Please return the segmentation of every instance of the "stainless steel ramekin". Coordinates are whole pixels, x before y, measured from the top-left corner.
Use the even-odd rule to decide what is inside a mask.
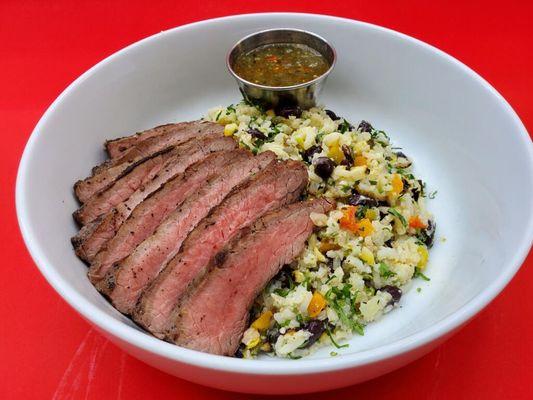
[[[316,100],[323,87],[327,77],[334,68],[336,61],[336,53],[334,48],[323,38],[313,33],[302,30],[282,28],[266,30],[254,33],[245,37],[235,44],[228,54],[226,60],[228,69],[237,81],[239,89],[246,100],[267,108],[298,105],[303,109],[307,109],[316,105]],[[304,44],[319,52],[330,63],[330,68],[322,75],[308,82],[291,86],[277,87],[261,85],[250,82],[237,75],[233,69],[234,63],[238,56],[260,46],[275,43],[289,43]]]

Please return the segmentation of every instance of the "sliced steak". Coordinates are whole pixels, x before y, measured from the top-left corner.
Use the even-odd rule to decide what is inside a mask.
[[[218,124],[208,122],[196,121],[185,124],[174,124],[172,129],[162,135],[143,140],[138,146],[134,146],[121,157],[107,162],[102,167],[96,167],[93,171],[93,175],[81,181],[76,182],[74,189],[77,198],[83,203],[96,193],[101,191],[110,185],[117,179],[128,172],[147,157],[157,152],[165,149],[185,142],[193,138],[214,137],[221,136],[224,128]]]
[[[237,349],[243,333],[247,326],[248,314],[255,298],[283,265],[290,262],[301,253],[309,236],[314,228],[309,216],[311,212],[326,212],[333,208],[333,204],[324,199],[319,199],[291,205],[262,217],[246,232],[220,255],[214,259],[218,261],[214,268],[205,278],[187,300],[183,303],[175,320],[175,325],[168,338],[177,344],[188,348],[214,354],[232,356]]]
[[[161,153],[157,153],[145,160],[104,190],[95,194],[90,198],[77,210],[73,214],[74,219],[81,225],[86,225],[106,213],[125,200],[127,200],[139,187],[143,187],[156,176],[172,154],[168,150]]]
[[[229,152],[218,152],[214,153],[201,162],[189,167],[184,174],[178,176],[169,181],[158,190],[152,194],[136,207],[128,218],[120,227],[116,234],[97,255],[93,261],[89,270],[89,278],[94,284],[102,279],[114,263],[128,256],[146,237],[150,236],[165,218],[173,211],[189,196],[194,193],[211,177],[215,176],[225,164],[251,157],[250,153],[243,150],[234,150]]]
[[[205,219],[192,231],[183,244],[181,251],[174,257],[142,296],[134,312],[134,320],[156,336],[162,337],[168,326],[172,311],[187,290],[204,276],[213,257],[238,234],[239,230],[247,226],[267,212],[296,201],[299,197],[307,184],[307,169],[301,162],[289,161],[274,164],[255,176],[244,185],[230,195]]]
[[[154,179],[136,190],[127,200],[117,205],[115,209],[110,210],[101,218],[97,224],[92,224],[91,228],[83,227],[78,234],[72,240],[76,250],[76,254],[85,261],[92,261],[104,244],[114,236],[118,229],[135,208],[139,204],[148,196],[166,182],[184,171],[188,167],[194,163],[203,160],[210,154],[214,152],[235,149],[237,145],[236,141],[227,137],[217,137],[192,140],[174,148],[170,157]]]
[[[159,126],[140,132],[138,132],[132,135],[115,139],[107,140],[105,143],[105,147],[108,154],[111,159],[115,159],[124,155],[131,147],[135,146],[141,142],[152,137],[159,136],[173,129],[177,126],[188,123],[180,123],[178,124],[167,124]]]
[[[141,243],[130,256],[114,265],[103,280],[98,284],[98,288],[109,298],[117,310],[125,314],[130,314],[147,285],[156,277],[166,264],[179,250],[183,241],[192,229],[238,185],[246,181],[251,175],[264,169],[274,162],[275,157],[274,153],[263,153],[258,156],[238,161],[230,164],[221,169],[219,175],[210,180],[201,190],[191,196],[166,218],[153,235]]]

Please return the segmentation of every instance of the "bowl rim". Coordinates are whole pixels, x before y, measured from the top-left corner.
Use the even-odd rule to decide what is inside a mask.
[[[226,56],[226,67],[231,75],[238,81],[252,88],[276,92],[290,91],[305,88],[313,85],[318,82],[325,80],[333,70],[337,61],[337,53],[335,47],[327,40],[323,37],[311,31],[300,29],[279,27],[281,28],[264,29],[255,32],[241,38],[231,47]],[[273,31],[292,31],[312,36],[322,41],[331,49],[333,56],[332,61],[328,69],[321,75],[309,81],[298,84],[286,86],[270,86],[251,82],[242,77],[235,72],[231,62],[231,56],[240,44],[252,37]]]
[[[530,175],[533,175],[533,144],[524,126],[516,113],[502,96],[486,81],[471,69],[450,55],[424,42],[393,30],[365,22],[334,16],[304,13],[256,13],[228,16],[200,21],[180,26],[158,33],[136,42],[112,54],[89,69],[70,84],[54,101],[45,112],[35,127],[25,147],[19,166],[15,188],[17,218],[24,242],[33,260],[47,281],[69,305],[88,321],[122,342],[143,350],[144,352],[177,362],[197,367],[230,373],[279,376],[284,375],[302,375],[329,372],[358,367],[378,362],[407,353],[444,337],[463,325],[492,301],[508,283],[518,270],[527,256],[533,241],[533,211],[528,217],[525,235],[508,260],[498,278],[456,311],[429,327],[406,337],[379,347],[330,358],[290,360],[280,359],[266,361],[260,360],[245,360],[213,355],[183,348],[157,339],[112,317],[85,298],[56,271],[33,236],[29,214],[25,206],[25,192],[30,162],[39,132],[69,92],[89,78],[98,70],[127,52],[145,46],[170,34],[220,22],[267,18],[300,18],[335,21],[352,24],[400,38],[453,64],[486,89],[489,95],[494,96],[504,110],[513,120],[519,139],[528,150]]]

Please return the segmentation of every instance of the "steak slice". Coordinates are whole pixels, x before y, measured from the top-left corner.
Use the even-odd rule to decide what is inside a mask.
[[[116,234],[97,255],[92,263],[88,274],[91,282],[96,283],[103,278],[114,263],[128,256],[146,237],[150,236],[163,220],[189,196],[199,189],[209,178],[215,176],[224,165],[246,158],[250,158],[251,154],[243,150],[234,150],[230,152],[218,152],[214,153],[201,162],[189,167],[184,174],[175,177],[164,185],[136,207],[128,218],[120,227]]]
[[[106,242],[114,236],[118,229],[135,208],[139,204],[149,195],[170,179],[181,173],[192,164],[206,158],[210,154],[217,151],[231,150],[237,147],[236,141],[228,137],[217,137],[192,140],[174,148],[170,157],[154,179],[136,190],[127,200],[117,205],[115,209],[110,210],[101,218],[97,224],[92,224],[91,228],[83,227],[78,234],[72,240],[77,255],[82,259],[90,262]]]
[[[307,184],[307,169],[301,162],[289,161],[275,164],[255,176],[243,186],[230,195],[206,218],[192,231],[183,244],[181,251],[174,257],[142,296],[134,312],[134,320],[156,336],[163,337],[169,323],[172,312],[186,292],[208,272],[208,266],[215,255],[238,234],[239,230],[249,225],[267,212],[296,201],[299,197]]]
[[[76,182],[74,189],[77,198],[83,203],[96,193],[101,191],[107,187],[120,177],[128,172],[147,157],[157,152],[165,149],[185,142],[193,138],[214,137],[221,136],[224,128],[218,124],[207,122],[196,121],[185,124],[174,124],[172,129],[162,135],[150,138],[142,142],[137,146],[131,148],[122,157],[106,162],[101,166],[93,169],[93,175],[81,181]]]
[[[96,193],[90,198],[77,210],[73,214],[74,219],[81,225],[86,225],[112,209],[121,202],[128,199],[139,187],[143,187],[156,176],[172,154],[167,150],[162,153],[157,153],[143,162],[136,166],[129,172],[116,181],[103,191]]]
[[[314,228],[309,216],[311,212],[327,212],[333,208],[333,204],[324,199],[319,199],[300,203],[295,203],[261,218],[237,240],[233,241],[232,245],[216,257],[215,267],[204,279],[186,301],[182,305],[175,320],[175,324],[168,338],[177,344],[188,348],[214,354],[232,356],[238,348],[241,337],[247,326],[248,313],[256,297],[264,287],[275,275],[283,265],[290,262],[301,253],[309,236]]]
[[[275,157],[273,153],[267,152],[255,157],[238,161],[228,165],[220,170],[220,174],[212,179],[199,191],[190,197],[177,208],[157,229],[153,235],[141,243],[130,256],[115,264],[102,281],[98,284],[98,288],[109,298],[117,310],[125,314],[130,314],[147,285],[155,278],[168,262],[179,250],[183,241],[194,227],[208,214],[211,209],[219,204],[233,188],[247,180],[251,175],[265,168],[274,161]]]
[[[128,136],[105,141],[105,147],[108,154],[111,159],[116,159],[124,155],[130,148],[135,146],[141,142],[152,137],[159,136],[175,128],[176,126],[185,124],[187,123],[181,123],[177,124],[167,124],[159,126]]]

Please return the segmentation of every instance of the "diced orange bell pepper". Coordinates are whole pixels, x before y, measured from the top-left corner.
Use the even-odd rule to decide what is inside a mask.
[[[272,319],[273,313],[269,310],[268,310],[264,312],[252,323],[252,327],[258,330],[259,331],[267,329],[270,325],[271,317]]]
[[[323,253],[324,253],[330,250],[336,250],[340,249],[340,246],[337,244],[333,242],[330,242],[326,240],[324,240],[320,243],[319,248],[319,250]]]
[[[357,222],[356,216],[357,206],[349,206],[343,210],[343,216],[340,218],[339,223],[341,228],[352,232],[353,233],[358,233],[359,229],[359,226]]]
[[[404,185],[401,176],[398,174],[394,174],[391,182],[392,188],[392,192],[396,194],[400,194],[403,190],[404,189]]]
[[[367,161],[366,157],[362,156],[356,156],[354,159],[354,165],[357,166],[363,166],[367,165]]]
[[[360,236],[365,237],[369,236],[374,232],[374,228],[370,220],[366,218],[362,218],[358,223],[359,226],[358,233]]]
[[[311,318],[313,318],[317,317],[324,308],[326,305],[326,301],[324,297],[319,292],[315,292],[312,297],[310,302],[307,308],[308,313]]]
[[[411,216],[409,220],[409,225],[411,228],[418,229],[424,229],[428,226],[427,225],[423,223],[419,216]]]

